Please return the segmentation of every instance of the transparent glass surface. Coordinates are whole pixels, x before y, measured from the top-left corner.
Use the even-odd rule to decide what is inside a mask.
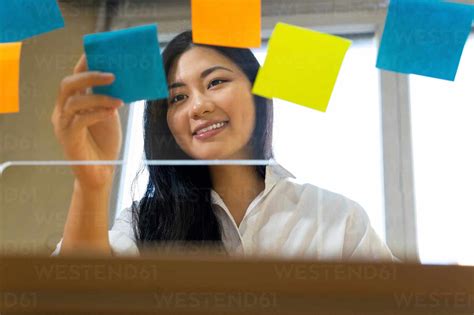
[[[351,198],[365,209],[377,233],[385,239],[384,197],[379,75],[375,65],[377,47],[373,36],[351,37],[353,43],[346,56],[327,111],[323,113],[278,99],[274,99],[274,131],[273,144],[276,161],[296,176],[298,182],[307,182]],[[415,184],[418,237],[420,256],[423,263],[474,264],[473,252],[474,234],[472,227],[474,209],[471,204],[474,154],[470,139],[474,133],[472,103],[474,96],[472,91],[474,58],[474,40],[471,36],[464,52],[456,82],[449,82],[415,76],[410,76]],[[19,115],[0,115],[0,167],[0,248],[2,252],[39,253],[50,253],[62,236],[72,193],[73,183],[70,161],[66,161],[54,133],[50,120],[58,83],[71,69],[62,65],[46,65],[33,57],[25,44],[24,68],[34,65],[38,67],[21,87],[22,106]],[[143,101],[128,105],[130,116],[122,110],[124,134],[123,153],[119,161],[101,161],[117,166],[110,206],[110,227],[121,210],[130,206],[133,201],[142,198],[147,181],[147,171],[140,172],[144,164],[195,163],[208,164],[212,161],[143,161]],[[39,79],[42,68],[52,67],[55,77],[48,81]],[[265,58],[266,52],[264,48],[253,51],[262,64]],[[233,161],[232,164],[251,163],[247,161]],[[79,56],[66,54],[73,61]],[[274,161],[257,161],[263,165]],[[35,106],[37,102],[51,106]],[[87,161],[97,165],[99,161]]]

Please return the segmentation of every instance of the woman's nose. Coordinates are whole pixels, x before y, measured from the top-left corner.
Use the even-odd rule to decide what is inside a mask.
[[[208,112],[212,112],[214,108],[214,105],[212,101],[202,95],[197,95],[199,96],[196,96],[191,109],[191,116],[194,118],[198,118],[202,116],[206,113]]]

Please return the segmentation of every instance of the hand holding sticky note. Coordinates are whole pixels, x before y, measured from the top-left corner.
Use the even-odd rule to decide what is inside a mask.
[[[245,48],[260,47],[261,43],[261,0],[191,0],[193,42],[198,43],[212,45]]]
[[[19,80],[20,58],[22,42],[18,43],[12,43],[0,44],[0,114],[7,113],[14,113],[19,112]]]
[[[141,100],[150,100],[168,98],[168,88],[159,47],[157,25],[147,25],[117,31],[85,35],[84,43],[88,67],[89,71],[99,71],[113,73],[116,79],[110,86],[93,87],[94,93],[112,96],[121,99],[126,103]]]
[[[64,21],[58,6],[56,0],[0,0],[0,43],[15,42],[21,41],[30,37],[64,27]]]
[[[338,37],[283,23],[278,23],[275,28],[268,44],[268,52],[263,66],[259,71],[252,93],[268,98],[274,97],[325,112],[329,102],[337,77],[345,55],[351,44],[349,40]]]
[[[378,56],[377,67],[386,70],[410,74],[415,74],[454,81],[464,46],[470,32],[474,10],[474,6],[457,3],[452,3],[436,0],[391,0]]]

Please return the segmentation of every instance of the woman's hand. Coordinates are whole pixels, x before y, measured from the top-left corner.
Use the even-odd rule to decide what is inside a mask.
[[[90,93],[92,86],[99,86],[110,85],[115,79],[113,74],[87,71],[86,59],[83,54],[74,69],[74,74],[67,77],[62,80],[54,111],[51,118],[56,136],[62,146],[68,160],[117,160],[122,140],[120,120],[117,109],[123,105],[122,100],[102,95],[94,95]],[[103,187],[111,182],[114,169],[112,165],[96,165],[92,166],[72,166],[77,181],[84,188],[94,189]]]

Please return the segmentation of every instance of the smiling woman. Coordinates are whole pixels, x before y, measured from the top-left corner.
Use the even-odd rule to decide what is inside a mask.
[[[272,159],[271,143],[272,107],[269,100],[250,94],[252,83],[255,79],[259,66],[258,62],[249,50],[196,45],[192,43],[192,32],[186,32],[172,40],[163,53],[165,71],[168,75],[170,94],[169,100],[149,101],[146,108],[144,129],[145,155],[148,160],[166,159]],[[252,200],[263,190],[265,171],[265,166],[250,167],[246,166],[150,166],[148,170],[150,175],[146,194],[135,211],[136,238],[142,242],[162,240],[190,240],[221,241],[220,228],[210,202],[212,188],[219,194],[232,212],[234,220],[240,221]],[[175,200],[178,195],[189,197]]]
[[[217,244],[230,254],[293,256],[302,256],[325,260],[397,260],[371,227],[365,211],[356,203],[347,198],[312,185],[296,183],[293,175],[277,163],[276,165],[219,165],[197,166],[171,165],[148,165],[149,178],[146,191],[140,201],[120,213],[111,231],[107,232],[103,225],[86,224],[92,215],[94,220],[104,223],[107,211],[107,201],[110,195],[110,181],[97,182],[98,174],[104,170],[76,168],[76,179],[70,212],[65,228],[64,245],[60,241],[54,254],[96,249],[107,254],[136,255],[144,248],[150,245],[178,242],[196,242],[200,244]],[[146,160],[199,160],[203,159],[236,160],[268,160],[273,158],[272,145],[273,111],[272,101],[252,94],[251,90],[260,65],[250,50],[193,44],[190,31],[180,34],[171,41],[162,54],[170,91],[169,99],[148,101],[144,115],[144,147]],[[85,125],[89,134],[100,131],[100,123],[111,123],[110,117],[104,117],[101,121]],[[87,215],[88,220],[75,220],[71,219]],[[84,145],[90,151],[97,147]],[[66,97],[60,94],[60,104]]]
[[[248,144],[255,126],[255,107],[249,79],[231,59],[213,49],[198,46],[186,51],[170,68],[169,77],[171,81],[180,81],[170,84],[170,97],[167,115],[167,122],[172,133],[176,138],[180,147],[190,156],[197,159],[253,159],[251,149]]]

